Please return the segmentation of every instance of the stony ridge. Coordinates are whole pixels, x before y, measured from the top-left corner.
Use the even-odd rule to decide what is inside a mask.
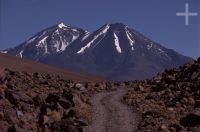
[[[198,132],[200,129],[200,58],[197,60],[186,64],[175,69],[169,70],[165,70],[163,73],[156,76],[151,80],[137,81],[128,84],[132,89],[124,96],[124,100],[130,105],[134,106],[134,107],[141,115],[141,121],[138,127],[138,131],[149,131],[147,132],[156,131],[174,132],[177,131],[189,131]]]

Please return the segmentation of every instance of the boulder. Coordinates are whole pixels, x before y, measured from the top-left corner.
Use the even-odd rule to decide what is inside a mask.
[[[200,125],[200,115],[198,115],[191,113],[193,114],[189,114],[184,117],[180,119],[180,124],[186,127],[193,127],[199,125]]]
[[[42,96],[40,95],[38,95],[34,97],[33,97],[32,101],[33,99],[35,106],[41,106],[44,102],[44,100]]]
[[[16,105],[21,101],[29,104],[33,104],[33,101],[31,97],[27,96],[24,92],[20,91],[16,92],[17,91],[5,90],[5,96],[12,104]]]
[[[59,95],[55,94],[49,94],[46,99],[46,102],[49,103],[54,102],[58,102],[60,98]]]
[[[61,106],[65,109],[68,109],[73,106],[71,105],[73,104],[69,103],[71,102],[63,99],[61,99],[58,101]]]

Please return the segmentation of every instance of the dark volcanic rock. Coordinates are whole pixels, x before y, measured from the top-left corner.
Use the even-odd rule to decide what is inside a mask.
[[[200,116],[195,114],[189,114],[184,117],[180,119],[180,124],[186,127],[189,127],[200,126]]]
[[[53,94],[49,94],[46,99],[47,104],[48,103],[53,102],[58,102],[60,98],[59,95]]]
[[[32,104],[33,102],[31,98],[22,92],[19,92],[7,90],[5,92],[5,96],[11,103],[16,105],[16,104],[20,102],[20,101]]]
[[[32,101],[33,100],[36,107],[41,106],[44,102],[44,100],[42,96],[38,95],[34,97],[33,97]]]
[[[70,102],[70,101],[62,99],[60,101],[59,99],[59,103],[64,109],[68,109],[73,106],[72,105]]]

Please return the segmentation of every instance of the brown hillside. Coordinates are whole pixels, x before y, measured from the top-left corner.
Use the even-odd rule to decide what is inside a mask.
[[[34,62],[26,59],[20,59],[16,57],[6,54],[0,53],[0,68],[3,69],[7,68],[13,70],[18,71],[33,72],[31,73],[35,72],[54,75],[59,75],[64,78],[67,79],[78,81],[87,81],[98,82],[102,80],[104,80],[103,79],[93,76],[85,74],[85,75],[77,73],[70,71],[65,70],[63,69],[57,68],[43,64]]]

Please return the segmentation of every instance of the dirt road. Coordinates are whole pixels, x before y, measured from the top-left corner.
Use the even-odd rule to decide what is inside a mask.
[[[134,130],[134,116],[132,110],[126,106],[126,105],[121,102],[122,97],[126,92],[128,90],[123,90],[121,89],[113,92],[96,94],[92,99],[93,107],[94,105],[95,115],[92,122],[87,131],[90,132],[133,132]]]

